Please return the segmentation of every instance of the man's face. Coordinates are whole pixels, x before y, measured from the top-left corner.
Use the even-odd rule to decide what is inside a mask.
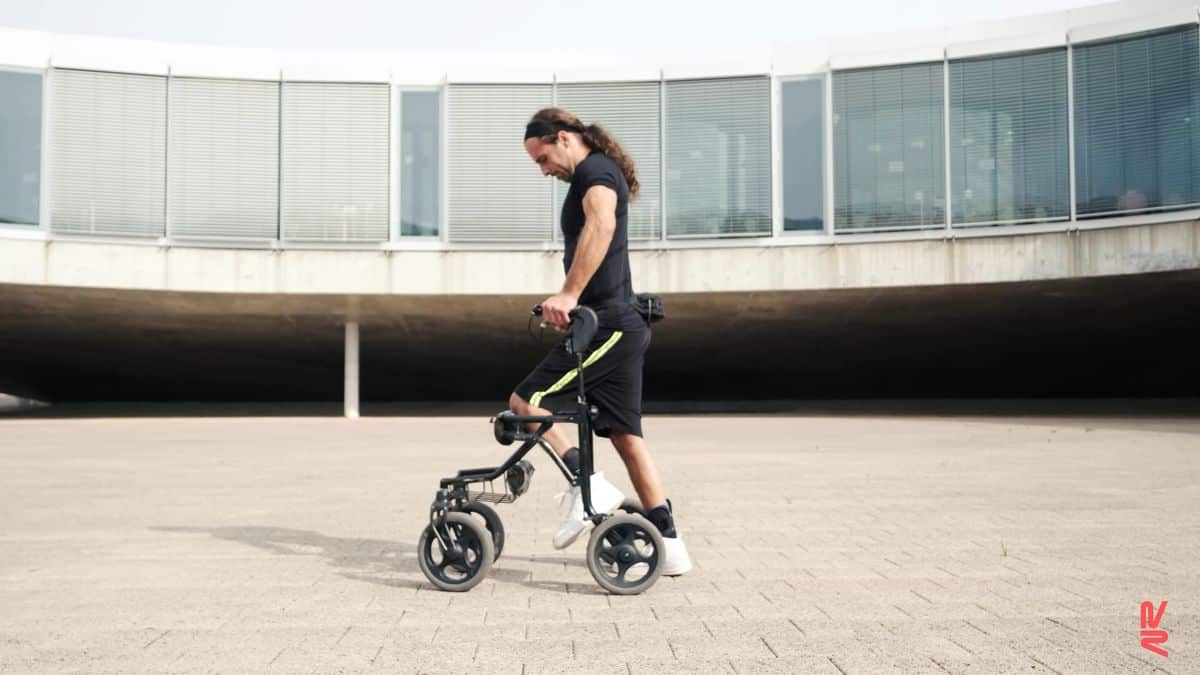
[[[525,141],[525,148],[530,157],[538,166],[543,175],[552,175],[565,182],[570,182],[573,172],[562,136],[561,134],[558,143],[544,143],[538,138],[531,138]]]

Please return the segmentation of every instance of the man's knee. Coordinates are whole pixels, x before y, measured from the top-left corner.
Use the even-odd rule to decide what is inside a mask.
[[[641,441],[641,437],[628,432],[613,431],[610,435],[610,440],[617,451],[623,454],[628,451],[630,451],[637,447],[637,443]]]
[[[514,391],[510,396],[508,404],[509,405],[509,409],[518,414],[524,415],[528,414],[529,404]]]

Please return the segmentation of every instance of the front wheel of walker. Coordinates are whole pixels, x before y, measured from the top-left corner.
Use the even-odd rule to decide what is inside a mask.
[[[432,524],[426,526],[418,542],[418,559],[421,570],[433,585],[445,591],[462,592],[471,589],[486,577],[494,559],[494,544],[491,536],[483,524],[469,514],[451,511],[445,513],[445,523],[449,536],[450,549],[445,549],[435,533]]]
[[[600,586],[612,593],[622,595],[639,594],[650,588],[661,575],[665,554],[660,531],[644,517],[635,513],[619,513],[606,519],[592,530],[588,545],[586,563],[593,577]]]
[[[466,502],[461,508],[461,512],[477,514],[483,519],[486,527],[492,536],[494,548],[494,560],[498,560],[501,555],[505,541],[505,532],[501,519],[494,509],[481,502]]]

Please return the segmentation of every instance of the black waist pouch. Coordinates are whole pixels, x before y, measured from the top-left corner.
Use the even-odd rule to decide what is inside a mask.
[[[647,323],[654,323],[661,320],[665,317],[663,301],[660,295],[649,293],[639,293],[629,300],[630,302]]]

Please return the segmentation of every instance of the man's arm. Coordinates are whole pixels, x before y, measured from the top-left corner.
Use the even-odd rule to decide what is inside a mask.
[[[568,312],[577,306],[579,297],[599,267],[607,253],[616,229],[617,194],[612,188],[602,185],[593,185],[585,194],[583,200],[585,223],[579,238],[572,263],[560,293],[543,302],[543,319],[561,330],[566,330],[569,326]]]

